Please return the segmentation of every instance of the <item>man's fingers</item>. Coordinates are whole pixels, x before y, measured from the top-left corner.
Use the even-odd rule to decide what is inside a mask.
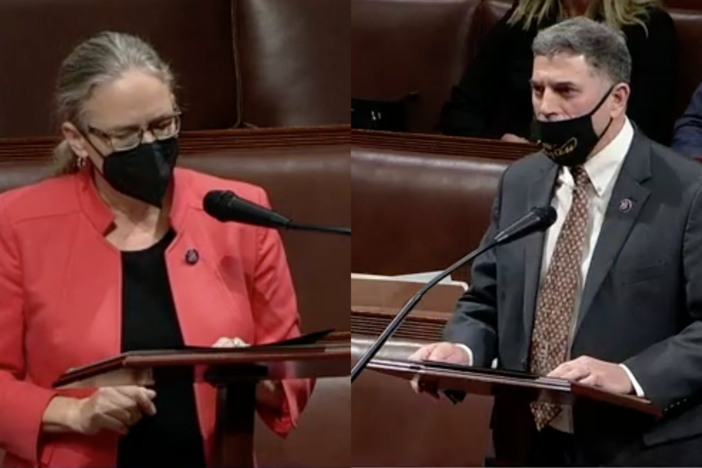
[[[427,394],[431,396],[436,399],[440,399],[440,396],[438,392],[438,386],[435,384],[431,384],[426,381],[420,374],[416,374],[410,382],[410,386],[416,394]]]
[[[590,370],[586,368],[579,367],[574,369],[564,374],[562,378],[567,380],[574,381],[579,381],[589,376],[590,376]]]
[[[600,385],[596,376],[591,374],[587,377],[586,377],[578,382],[585,385],[598,386]]]
[[[426,345],[420,348],[407,358],[408,360],[421,361],[433,361],[463,364],[467,363],[466,353],[460,347],[450,343],[443,342]],[[418,374],[411,379],[410,383],[412,390],[418,394],[426,393],[436,399],[440,399],[437,384]]]
[[[426,345],[418,349],[408,357],[408,360],[412,360],[417,361],[426,360],[431,354],[435,348],[436,348],[437,344],[432,344]]]
[[[407,359],[411,360],[415,360],[419,361],[423,360],[456,363],[464,362],[463,356],[466,354],[456,346],[450,343],[434,343],[420,348]]]
[[[569,361],[561,364],[547,374],[547,377],[562,378],[566,374],[572,370],[572,365]]]
[[[432,351],[426,359],[433,361],[445,361],[451,355],[450,350],[444,345],[437,345]]]
[[[430,356],[426,358],[428,360],[463,365],[469,364],[470,357],[469,356],[462,347],[452,343],[439,343],[433,350]]]
[[[548,377],[562,378],[562,379],[574,381],[579,381],[591,375],[591,371],[589,367],[582,365],[575,365],[570,363],[566,363],[558,367],[548,374]]]
[[[416,394],[420,394],[419,383],[420,375],[416,373],[410,382],[411,387]]]
[[[418,385],[420,392],[428,394],[439,401],[440,397],[438,391],[438,385],[435,383],[430,383],[423,379],[418,380]]]
[[[459,363],[456,361],[462,361],[461,356],[457,354],[457,346],[448,344],[444,344],[436,347],[430,357],[431,360],[444,362],[455,363]]]

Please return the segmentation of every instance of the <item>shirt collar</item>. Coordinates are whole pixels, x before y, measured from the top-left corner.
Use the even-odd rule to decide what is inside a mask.
[[[603,197],[608,188],[616,177],[625,159],[634,136],[634,130],[628,118],[625,118],[624,126],[613,140],[599,152],[591,157],[584,163],[583,168],[587,173],[593,188],[598,197]],[[574,185],[573,178],[569,171],[562,170],[563,182],[570,186]]]

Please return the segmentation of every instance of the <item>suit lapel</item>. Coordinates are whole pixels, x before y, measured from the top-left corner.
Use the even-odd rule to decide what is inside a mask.
[[[640,133],[636,132],[609,202],[602,227],[595,248],[584,286],[580,308],[577,319],[575,334],[578,330],[604,280],[610,271],[650,194],[649,190],[640,184],[651,177],[650,162],[650,143]]]
[[[530,341],[535,310],[536,299],[542,262],[545,234],[543,230],[524,238],[525,258],[525,281],[523,307],[523,324],[527,345]],[[553,191],[560,167],[552,163],[547,170],[533,181],[529,189],[528,202],[528,209],[537,206],[550,206],[553,195]]]

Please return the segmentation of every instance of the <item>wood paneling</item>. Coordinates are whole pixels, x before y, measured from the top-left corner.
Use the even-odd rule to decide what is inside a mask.
[[[387,132],[351,129],[351,144],[355,146],[430,154],[476,157],[509,160],[515,160],[538,150],[537,146],[528,144],[512,143],[494,140],[453,137],[436,134],[422,134]]]
[[[393,338],[434,342],[441,340],[441,333],[450,314],[419,311],[413,311],[399,327],[393,335]],[[351,309],[351,334],[372,337],[378,337],[395,317],[398,311],[394,309],[389,309],[355,306]]]
[[[181,154],[188,156],[197,153],[215,152],[221,150],[241,150],[341,145],[350,143],[350,126],[346,125],[332,126],[287,128],[218,130],[183,132],[180,139]],[[15,162],[21,160],[46,160],[51,157],[54,147],[60,142],[60,137],[42,137],[38,138],[8,139],[0,139],[0,162]]]

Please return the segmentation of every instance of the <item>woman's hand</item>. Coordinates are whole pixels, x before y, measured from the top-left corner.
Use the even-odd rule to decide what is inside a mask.
[[[258,383],[256,390],[256,398],[257,402],[275,410],[281,408],[285,400],[285,394],[281,381],[263,380]],[[233,338],[221,337],[215,343],[212,347],[246,347],[250,345],[238,337]]]
[[[110,430],[125,435],[130,427],[137,423],[144,414],[153,415],[157,412],[153,400],[156,394],[153,390],[137,386],[100,387],[92,396],[78,401],[74,415],[74,425],[78,433],[93,435],[103,430]]]
[[[51,400],[44,413],[42,421],[42,431],[48,433],[66,433],[71,432],[89,435],[94,435],[103,430],[109,430],[122,434],[126,434],[129,428],[138,422],[144,414],[151,415],[156,414],[156,408],[152,400],[155,396],[155,391],[137,386],[101,387],[89,397],[81,399],[62,396],[56,396]]]
[[[246,342],[239,338],[238,337],[232,338],[221,337],[214,343],[213,347],[243,347],[250,346]]]

